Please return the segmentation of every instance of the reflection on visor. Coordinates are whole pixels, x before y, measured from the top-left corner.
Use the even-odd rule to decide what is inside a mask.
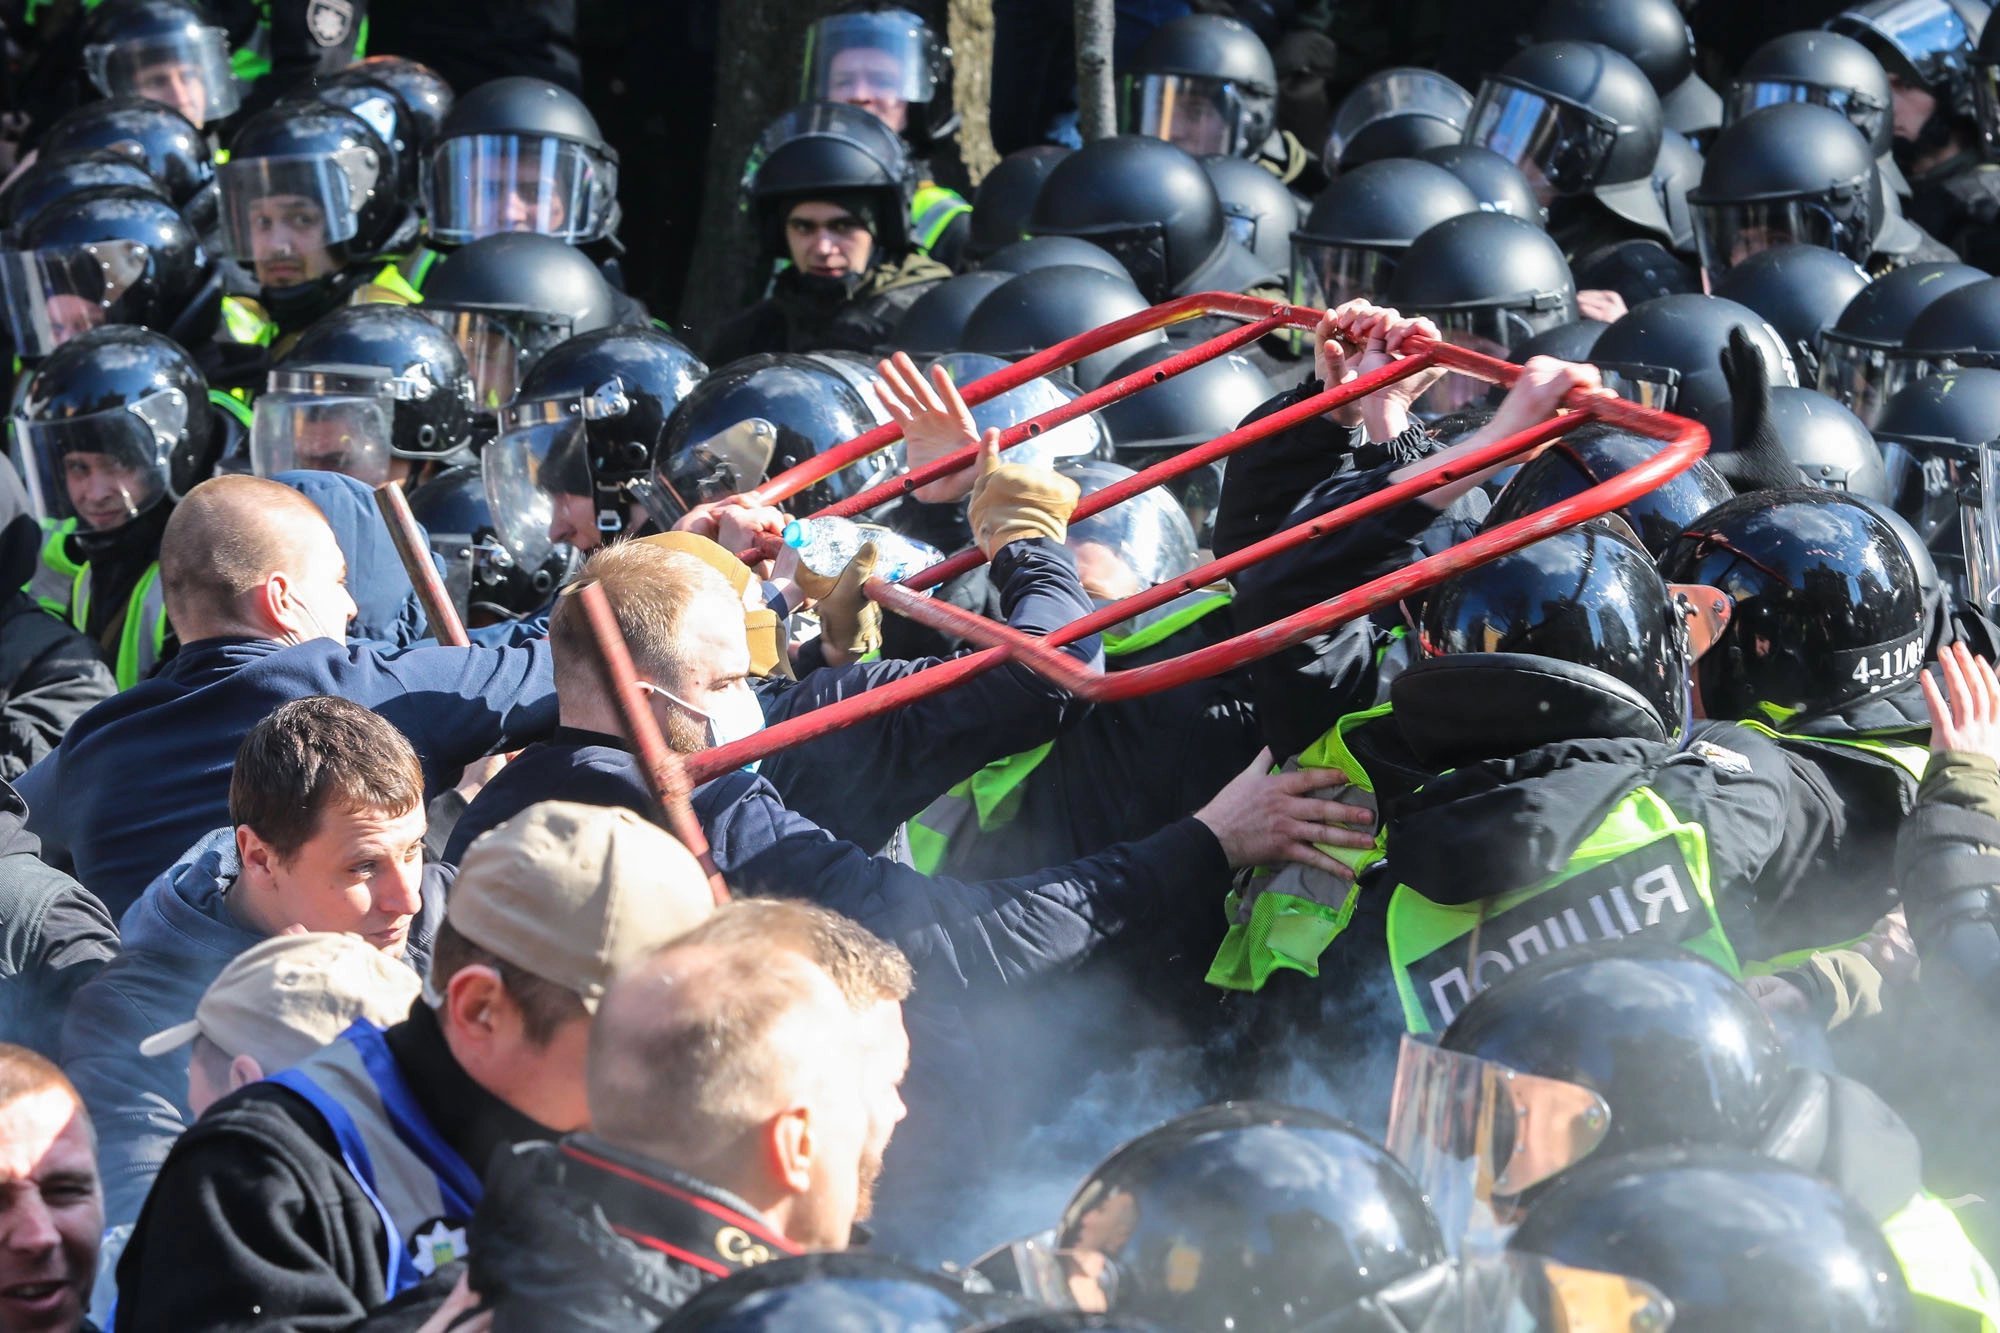
[[[1253,126],[1261,121],[1272,100],[1223,80],[1182,74],[1149,74],[1129,80],[1129,132],[1169,141],[1195,157],[1213,154],[1236,155],[1253,146],[1249,141]]]
[[[1490,81],[1484,84],[1472,110],[1466,142],[1486,147],[1515,163],[1525,172],[1545,206],[1552,195],[1582,194],[1594,184],[1615,143],[1616,125],[1584,110],[1508,84]]]
[[[1381,251],[1361,246],[1324,243],[1296,234],[1292,240],[1292,299],[1294,303],[1328,309],[1356,299],[1374,300],[1385,292],[1396,269],[1396,259]]]
[[[447,332],[464,352],[474,387],[476,407],[493,412],[512,401],[521,382],[544,353],[572,337],[572,317],[513,310],[457,309],[426,304],[413,307]]]
[[[1843,403],[1871,429],[1890,398],[1926,372],[1923,362],[1902,356],[1897,350],[1848,341],[1830,331],[1821,336],[1817,389]]]
[[[552,494],[591,496],[594,489],[585,449],[586,435],[583,415],[575,400],[547,400],[515,405],[506,410],[499,435],[482,453],[482,472],[495,527],[502,542],[529,568],[538,567],[552,549],[548,533],[554,513]]]
[[[41,422],[16,413],[10,423],[15,456],[36,512],[45,519],[77,519],[95,531],[112,531],[151,508],[165,495],[172,451],[185,433],[190,403],[179,389],[161,390],[105,411]]]
[[[588,145],[551,136],[494,134],[461,136],[443,141],[433,149],[424,184],[432,232],[448,244],[463,244],[487,235],[509,232],[537,232],[577,245],[600,239],[612,229],[618,169],[608,156]]]
[[[1602,385],[1622,398],[1648,408],[1671,412],[1678,393],[1681,374],[1673,368],[1602,362],[1598,362]]]
[[[84,68],[93,85],[105,96],[137,96],[174,108],[199,128],[210,121],[222,119],[238,109],[241,99],[240,89],[230,70],[227,36],[219,27],[191,26],[180,32],[85,46],[83,53]]]
[[[1828,202],[1801,200],[1745,202],[1703,202],[1689,199],[1703,271],[1712,280],[1761,251],[1791,244],[1804,244],[1833,250],[1859,263],[1867,260],[1874,241],[1864,190],[1858,186],[1847,199]]]
[[[1850,16],[1851,21],[1861,22],[1877,33],[1913,64],[1920,66],[1933,57],[1972,50],[1974,42],[1957,12],[1946,0],[1907,0],[1869,18]]]
[[[1727,118],[1732,121],[1764,106],[1790,102],[1802,102],[1826,107],[1842,114],[1873,144],[1890,110],[1856,90],[1777,80],[1764,80],[1731,85]]]
[[[382,165],[374,149],[359,145],[323,155],[294,155],[230,160],[215,169],[221,197],[224,240],[232,257],[248,262],[269,261],[275,257],[324,255],[327,246],[351,240],[357,233],[359,208],[377,186]]]
[[[1444,1049],[1406,1033],[1401,1042],[1386,1145],[1418,1180],[1455,1254],[1469,1241],[1487,1241],[1511,1230],[1514,1202],[1520,1194],[1570,1168],[1596,1148],[1609,1132],[1611,1112],[1601,1097],[1580,1085],[1518,1072],[1492,1062]]]
[[[146,245],[131,241],[104,241],[77,246],[28,251],[0,252],[0,297],[16,352],[23,357],[41,357],[71,338],[106,322],[108,309],[144,276],[150,255]]]
[[[1665,1333],[1673,1324],[1674,1308],[1663,1294],[1646,1282],[1618,1274],[1578,1268],[1517,1250],[1459,1260],[1457,1289],[1460,1308],[1452,1330],[1467,1333]],[[1432,1320],[1424,1328],[1443,1333]]]
[[[1533,336],[1534,330],[1519,312],[1496,307],[1478,309],[1412,312],[1431,318],[1448,343],[1507,361],[1512,345]],[[1484,400],[1494,387],[1484,380],[1452,372],[1440,377],[1412,406],[1413,413],[1426,422],[1456,413]]]
[[[1444,76],[1428,70],[1412,68],[1387,71],[1367,79],[1341,102],[1332,124],[1322,160],[1331,172],[1358,136],[1375,123],[1396,117],[1417,115],[1439,120],[1462,132],[1468,123],[1474,100],[1462,87]]]

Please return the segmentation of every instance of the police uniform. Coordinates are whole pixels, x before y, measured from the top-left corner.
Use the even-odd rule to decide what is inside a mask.
[[[719,366],[755,353],[804,352],[836,348],[867,352],[879,351],[887,342],[903,312],[928,290],[951,276],[948,268],[915,250],[898,261],[876,263],[856,281],[810,278],[788,264],[773,280],[771,295],[717,327],[704,359]]]
[[[910,209],[910,235],[917,250],[950,270],[957,270],[962,262],[965,244],[970,237],[972,205],[957,192],[926,178],[919,183],[912,197]]]

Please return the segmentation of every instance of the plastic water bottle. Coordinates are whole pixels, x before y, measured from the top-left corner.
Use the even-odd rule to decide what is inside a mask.
[[[801,565],[822,578],[837,578],[865,542],[874,542],[878,555],[874,576],[895,583],[945,559],[937,549],[879,525],[858,523],[842,517],[818,517],[791,521],[782,534],[785,543],[798,551]]]

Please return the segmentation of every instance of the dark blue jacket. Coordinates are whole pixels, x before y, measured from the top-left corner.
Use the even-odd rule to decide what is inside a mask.
[[[358,611],[347,627],[348,642],[392,651],[408,648],[428,635],[426,619],[374,498],[371,486],[343,473],[303,469],[278,474],[273,478],[311,499],[325,517],[347,561],[347,585]]]
[[[59,747],[15,784],[30,806],[29,829],[42,839],[45,858],[72,871],[117,917],[126,910],[150,881],[206,833],[228,823],[228,787],[237,749],[250,728],[284,702],[313,695],[335,695],[369,707],[399,727],[420,756],[429,796],[453,783],[461,766],[492,751],[518,747],[551,734],[557,712],[546,640],[511,649],[420,647],[391,658],[320,638],[290,647],[267,639],[217,638],[188,644],[153,677],[103,703],[78,720]]]

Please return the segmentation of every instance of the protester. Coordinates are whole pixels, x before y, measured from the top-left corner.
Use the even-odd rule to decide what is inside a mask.
[[[95,1137],[84,1105],[56,1066],[28,1049],[0,1042],[0,1325],[13,1333],[71,1333],[91,1327],[84,1318],[103,1225],[102,1200],[95,1159]]]
[[[7,924],[0,936],[0,1032],[48,1059],[58,1058],[60,1031],[75,994],[118,954],[120,943],[117,928],[102,902],[71,878],[40,860],[40,841],[25,829],[27,807],[13,787],[0,782],[0,920]]]

